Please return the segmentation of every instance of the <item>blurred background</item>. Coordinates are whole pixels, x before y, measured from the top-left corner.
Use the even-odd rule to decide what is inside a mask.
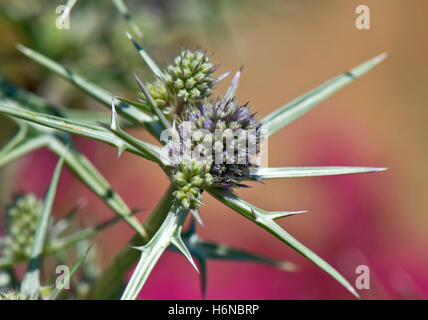
[[[240,196],[267,210],[309,210],[309,213],[281,220],[281,226],[335,267],[354,285],[358,275],[354,271],[359,264],[370,267],[370,290],[358,290],[364,299],[428,299],[428,218],[427,214],[428,180],[426,139],[428,64],[427,22],[428,2],[423,0],[312,1],[308,0],[231,1],[221,0],[147,0],[127,2],[135,21],[143,31],[144,46],[160,64],[168,63],[183,45],[193,48],[199,45],[214,53],[213,61],[221,64],[218,74],[245,66],[238,93],[241,102],[250,101],[261,117],[326,80],[384,51],[389,54],[386,61],[269,139],[269,166],[288,166],[354,165],[388,167],[388,171],[374,174],[269,181],[238,192]],[[136,71],[146,80],[152,80],[142,61],[124,34],[128,26],[110,1],[78,1],[71,13],[70,30],[56,30],[55,22],[59,15],[55,9],[62,1],[0,0],[0,74],[8,80],[43,96],[52,103],[74,108],[105,110],[99,104],[65,82],[28,60],[15,49],[16,43],[22,43],[54,59],[118,95],[135,100],[137,87],[132,77],[132,71]],[[205,205],[200,209],[206,226],[198,230],[202,238],[223,242],[258,253],[293,261],[301,266],[298,273],[285,273],[272,267],[258,264],[208,261],[208,299],[353,299],[349,293],[326,274],[269,234],[205,194]],[[76,144],[95,164],[131,208],[145,208],[139,218],[144,219],[167,188],[167,178],[156,165],[130,154],[118,158],[116,149],[77,136]],[[167,252],[153,272],[141,294],[144,299],[201,299],[199,280],[191,265],[177,253]],[[57,158],[47,150],[40,150],[0,170],[0,204],[3,208],[17,190],[32,191],[43,197]],[[82,214],[87,225],[110,218],[115,214],[69,173],[64,172],[54,210],[65,213],[80,198],[89,202]],[[101,266],[105,266],[133,235],[132,229],[123,222],[96,237]],[[370,7],[370,30],[357,30],[355,8],[361,3]],[[14,122],[0,116],[0,146],[16,132]],[[140,130],[131,130],[134,135],[152,141],[148,134]],[[230,77],[218,86],[217,95],[225,92]]]

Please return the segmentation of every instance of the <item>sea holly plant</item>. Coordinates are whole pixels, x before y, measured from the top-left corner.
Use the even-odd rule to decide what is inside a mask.
[[[63,78],[110,109],[109,122],[106,114],[58,108],[47,103],[44,99],[1,80],[0,113],[10,117],[19,123],[21,130],[0,152],[0,165],[4,165],[35,149],[46,147],[59,155],[71,171],[137,232],[131,242],[117,254],[89,289],[85,298],[111,298],[121,286],[126,273],[138,262],[121,295],[121,299],[135,299],[164,251],[171,246],[185,256],[196,269],[200,269],[203,285],[205,281],[205,260],[209,258],[240,259],[270,263],[274,261],[237,250],[224,250],[222,255],[212,248],[228,248],[221,245],[203,242],[197,236],[193,225],[188,232],[181,231],[189,213],[202,225],[204,216],[199,212],[207,193],[264,229],[322,269],[358,298],[355,289],[340,273],[278,225],[275,220],[305,212],[301,211],[266,211],[239,197],[235,191],[255,181],[284,178],[308,177],[376,172],[385,168],[361,167],[284,167],[272,168],[261,164],[260,159],[264,156],[262,146],[269,137],[380,63],[387,55],[381,54],[337,76],[279,108],[262,119],[257,118],[255,108],[239,102],[235,95],[242,72],[238,70],[224,96],[214,95],[213,87],[230,73],[215,76],[216,66],[209,55],[201,49],[183,49],[165,68],[161,68],[129,33],[130,39],[153,74],[153,80],[142,81],[135,75],[139,89],[139,102],[118,97],[47,57],[19,44],[18,49],[27,57]],[[134,217],[132,212],[91,163],[72,145],[66,153],[66,141],[71,141],[70,134],[84,136],[110,145],[118,149],[119,156],[124,152],[130,152],[147,160],[157,163],[170,180],[171,184],[158,204],[142,224]],[[159,141],[158,146],[138,139],[125,132],[128,127],[139,127],[148,131]],[[30,281],[24,279],[23,288]]]

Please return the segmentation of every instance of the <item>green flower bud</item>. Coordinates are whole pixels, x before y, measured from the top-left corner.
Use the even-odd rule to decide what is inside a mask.
[[[213,73],[217,67],[211,63],[211,59],[203,52],[198,48],[193,52],[187,49],[182,51],[181,54],[173,59],[173,65],[169,65],[165,70],[165,81],[168,88],[172,94],[177,96],[181,100],[185,102],[198,100],[209,96],[212,88],[216,82],[216,78],[213,77]]]
[[[184,208],[195,209],[202,204],[202,190],[205,188],[210,186],[213,180],[209,172],[210,166],[200,161],[192,161],[188,164],[180,164],[175,169],[171,179],[173,184],[175,185],[177,189],[173,194],[180,202]]]
[[[34,194],[28,194],[15,197],[14,202],[7,207],[5,215],[5,237],[4,242],[3,255],[9,257],[13,260],[27,259],[30,255],[34,241],[38,220],[42,213],[43,209],[43,202],[37,198]]]

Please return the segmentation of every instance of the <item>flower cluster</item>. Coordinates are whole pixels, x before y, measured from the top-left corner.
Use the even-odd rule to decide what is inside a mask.
[[[165,115],[174,116],[176,123],[176,134],[179,140],[171,141],[165,146],[172,168],[170,177],[177,189],[174,194],[185,208],[197,208],[201,203],[201,193],[204,188],[213,187],[228,189],[235,187],[244,187],[243,180],[251,180],[249,169],[255,165],[254,160],[259,155],[260,133],[261,124],[256,119],[251,107],[247,104],[240,105],[235,98],[210,100],[212,88],[218,80],[213,76],[216,66],[212,64],[211,59],[199,48],[194,51],[184,50],[163,71],[164,76],[151,83],[146,84],[146,88],[156,104]],[[146,97],[140,96],[141,101],[147,105]],[[186,150],[191,153],[186,155]]]
[[[199,100],[209,96],[211,94],[211,90],[216,81],[213,74],[217,67],[211,63],[210,58],[199,48],[193,52],[187,49],[182,51],[180,55],[174,58],[173,64],[168,66],[164,72],[165,74],[165,81],[170,91],[185,102]]]
[[[211,58],[199,48],[194,51],[186,49],[173,59],[173,63],[167,66],[163,71],[164,75],[164,79],[158,79],[153,82],[146,84],[147,90],[157,105],[165,114],[169,115],[174,112],[180,114],[185,104],[201,100],[210,96],[213,87],[217,81],[213,74],[217,67],[211,62]],[[148,105],[147,99],[143,94],[139,95],[141,103]]]
[[[35,233],[39,217],[41,216],[43,209],[43,202],[37,198],[34,194],[17,195],[13,201],[6,210],[5,219],[5,233],[3,255],[9,257],[14,260],[26,259],[30,256],[35,237]]]
[[[223,188],[242,187],[246,186],[241,181],[251,179],[249,175],[249,169],[255,165],[254,158],[258,156],[260,151],[260,133],[261,123],[256,119],[251,107],[247,104],[239,105],[236,99],[230,99],[224,100],[218,99],[213,103],[208,103],[193,106],[184,116],[184,121],[189,121],[191,125],[191,130],[201,130],[208,131],[214,139],[210,157],[212,161],[210,173],[213,177],[213,185]],[[198,148],[201,145],[196,140],[192,145],[192,149]]]
[[[192,104],[184,114],[177,127],[177,136],[166,145],[167,156],[173,169],[171,179],[178,189],[174,194],[182,203],[184,207],[195,208],[201,204],[201,193],[203,189],[212,187],[226,189],[237,187],[246,187],[241,181],[253,179],[249,173],[250,169],[256,165],[254,158],[258,156],[260,151],[260,133],[261,123],[257,121],[251,107],[247,104],[241,105],[234,99],[223,100],[219,99],[212,103]]]

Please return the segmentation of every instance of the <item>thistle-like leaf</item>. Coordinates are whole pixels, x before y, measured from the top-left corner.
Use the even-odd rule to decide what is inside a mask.
[[[328,81],[316,88],[295,99],[269,114],[262,120],[263,127],[268,130],[268,136],[273,134],[313,108],[320,103],[345,86],[349,84],[367,72],[386,58],[386,53],[383,53],[375,57]]]
[[[132,248],[139,245],[147,243],[155,234],[162,224],[171,209],[171,202],[174,198],[172,194],[175,189],[171,184],[164,195],[150,214],[148,218],[144,220],[143,225],[148,235],[145,237],[140,237],[139,235],[135,235],[112,260],[92,286],[87,296],[88,299],[108,299],[115,298],[116,289],[122,285],[125,276],[127,272],[138,259],[139,257],[138,251]]]
[[[154,161],[149,155],[132,146],[105,128],[101,126],[86,123],[68,120],[63,118],[52,116],[30,111],[22,108],[18,108],[7,105],[0,104],[0,113],[13,117],[24,120],[44,126],[69,133],[79,135],[100,141],[118,148],[124,148],[129,151],[148,159]],[[158,154],[159,152],[157,147],[148,143],[144,144],[150,149],[151,153]]]
[[[107,107],[110,108],[112,99],[116,97],[104,89],[73,72],[54,61],[44,56],[37,52],[22,45],[18,45],[18,50],[32,60],[63,78]],[[154,119],[140,110],[124,102],[119,101],[115,101],[119,113],[127,119],[136,124],[143,126],[157,138],[163,129],[158,120]]]
[[[36,112],[55,116],[77,121],[95,124],[101,121],[106,123],[110,117],[110,112],[105,112],[89,110],[82,110],[70,109],[63,106],[54,105],[48,102],[43,98],[31,92],[19,87],[13,85],[1,78],[0,75],[0,102],[10,104],[14,101],[16,106]],[[130,127],[134,126],[132,122],[125,120],[121,122],[122,127]],[[147,110],[150,111],[150,109],[147,105]]]
[[[291,167],[269,168],[263,168],[263,167],[255,169],[251,174],[254,178],[259,179],[267,179],[290,178],[310,177],[321,176],[328,176],[337,175],[354,174],[376,172],[383,171],[387,168],[363,167],[329,167]]]
[[[147,235],[147,233],[136,218],[132,216],[132,211],[126,205],[118,194],[113,190],[109,184],[94,166],[90,162],[85,156],[78,152],[75,148],[71,147],[65,156],[65,163],[72,172],[98,196],[143,237]],[[0,151],[0,167],[1,167],[31,152],[46,146],[60,157],[67,148],[61,140],[54,136],[43,134],[29,137],[6,152]]]
[[[219,76],[215,79],[214,84],[216,84],[228,77],[231,73],[233,71],[228,71],[226,72],[225,72]]]
[[[199,271],[193,259],[191,254],[188,249],[186,245],[183,241],[181,237],[181,231],[182,227],[181,226],[177,228],[176,229],[171,238],[171,242],[187,259],[199,274]]]
[[[132,212],[99,172],[90,162],[87,158],[72,147],[67,153],[65,157],[65,163],[78,178],[84,183],[144,238],[147,234],[144,229],[136,218],[132,216]],[[63,154],[66,147],[63,141],[69,139],[65,134],[59,135],[60,131],[53,130],[31,122],[24,121],[17,119],[18,125],[29,125],[32,127],[20,132],[13,142],[6,145],[0,152],[0,167],[28,153],[43,147],[47,147],[59,156]],[[60,118],[64,116],[69,117],[74,110],[59,108],[51,105],[42,98],[35,95],[21,88],[15,87],[0,78],[0,99],[1,103],[6,103],[10,109],[22,108],[34,111],[56,115]],[[91,119],[92,111],[87,116],[84,112],[78,111],[80,116],[75,119],[81,118],[85,119],[77,122],[84,122]],[[105,118],[104,114],[99,120]]]
[[[119,145],[124,143],[103,127],[85,123],[81,123],[63,118],[47,115],[41,113],[35,112],[8,104],[0,103],[0,113],[12,117],[20,119],[65,132],[79,135],[100,141],[117,147]]]
[[[286,217],[308,212],[307,210],[303,210],[301,211],[288,211],[280,212],[266,211],[264,214],[268,216],[272,219],[274,220]]]
[[[275,223],[274,218],[272,217],[263,210],[247,202],[230,192],[214,190],[210,190],[210,193],[217,199],[226,205],[263,228],[313,263],[331,276],[342,285],[351,293],[358,298],[360,297],[352,286],[342,275],[326,262],[298,241],[283,229],[279,225]]]
[[[159,259],[167,247],[175,240],[174,235],[177,229],[181,227],[187,215],[187,210],[182,209],[179,205],[177,201],[174,200],[172,204],[169,212],[162,224],[158,230],[148,243],[140,247],[141,253],[140,259],[121,297],[122,300],[132,300],[136,298],[152,270]]]
[[[160,156],[161,154],[160,148],[143,141],[135,138],[125,132],[121,129],[114,102],[112,99],[112,112],[110,126],[109,128],[112,133],[119,138],[124,141],[128,144],[136,149],[145,156],[144,157],[159,164],[161,164]],[[119,154],[124,151],[123,145],[118,147],[119,149]]]

